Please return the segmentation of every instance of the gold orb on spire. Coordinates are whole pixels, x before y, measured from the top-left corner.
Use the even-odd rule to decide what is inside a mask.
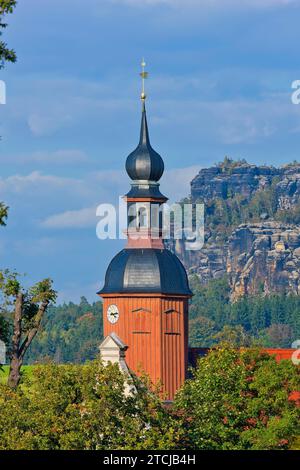
[[[146,63],[144,59],[143,59],[141,63],[142,69],[142,73],[141,71],[140,75],[142,78],[142,87],[141,98],[143,102],[144,102],[147,96],[145,93],[145,79],[148,78],[149,73],[145,71],[145,69]]]

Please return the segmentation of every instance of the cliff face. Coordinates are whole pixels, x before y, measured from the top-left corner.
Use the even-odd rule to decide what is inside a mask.
[[[300,199],[300,165],[295,165],[285,168],[282,173],[281,178],[276,187],[278,201],[278,205],[281,210],[288,210],[298,204]]]
[[[291,292],[295,294],[300,294],[300,228],[295,226],[282,224],[275,222],[266,222],[268,223],[245,224],[238,227],[232,234],[229,240],[226,259],[226,267],[232,292],[232,298],[235,299],[242,295],[263,292],[267,294],[274,292]]]
[[[216,198],[227,199],[239,195],[249,199],[254,192],[262,188],[269,186],[272,182],[273,178],[277,176],[282,177],[282,170],[277,168],[264,166],[258,167],[254,165],[250,165],[245,162],[235,166],[229,167],[220,165],[206,169],[202,169],[196,177],[191,181],[191,194],[193,201],[200,200],[207,201]],[[300,176],[300,167],[299,169],[299,178]]]
[[[191,198],[193,202],[203,201],[205,205],[205,244],[200,251],[187,251],[184,242],[178,241],[173,247],[176,253],[182,260],[190,274],[197,274],[201,283],[206,283],[211,279],[228,275],[233,300],[243,295],[260,293],[285,292],[300,293],[300,164],[293,164],[282,168],[249,166],[246,162],[234,162],[227,160],[215,167],[201,170],[191,183]]]

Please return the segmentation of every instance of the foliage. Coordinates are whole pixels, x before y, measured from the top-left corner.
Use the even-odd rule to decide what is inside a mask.
[[[8,14],[12,13],[17,3],[17,0],[0,0],[0,37],[3,33],[3,29],[7,28],[7,24],[4,20],[4,17]],[[3,68],[5,62],[16,62],[16,54],[14,50],[8,48],[7,44],[3,41],[0,41],[0,69]]]
[[[4,18],[7,14],[11,14],[13,11],[17,3],[16,0],[0,0],[0,38],[2,37],[3,31],[7,27],[7,23],[5,23]],[[0,69],[4,67],[5,62],[16,62],[16,55],[13,50],[8,48],[6,43],[0,39]],[[0,226],[5,226],[8,213],[8,207],[2,202],[0,202]]]
[[[288,324],[276,323],[270,326],[261,332],[261,341],[264,346],[269,347],[274,347],[274,345],[280,348],[290,347],[295,339],[292,328]]]
[[[207,286],[200,286],[197,278],[191,278],[191,284],[194,294],[190,307],[189,340],[192,347],[210,347],[226,339],[231,341],[238,346],[256,343],[266,347],[290,347],[292,342],[300,337],[300,298],[296,296],[273,295],[269,297],[259,296],[241,299],[234,304],[230,303],[230,291],[226,277],[209,282]],[[42,321],[41,330],[29,350],[26,357],[26,363],[44,363],[50,359],[58,363],[81,363],[95,358],[97,354],[99,345],[103,337],[102,312],[102,301],[91,304],[83,297],[78,305],[72,302],[58,306],[53,306],[49,308],[46,318]]]
[[[104,367],[98,359],[84,365],[60,365],[50,364],[32,367],[31,373],[23,376],[21,386],[14,390],[0,384],[0,450],[80,450],[205,449],[281,449],[297,445],[295,438],[299,432],[300,409],[289,398],[291,392],[299,387],[299,370],[290,362],[277,363],[271,357],[262,355],[256,350],[240,352],[227,347],[217,349],[199,361],[198,367],[176,396],[174,406],[165,406],[159,395],[159,387],[150,387],[148,378],[132,377],[131,385],[135,385],[136,393],[126,394],[125,378],[116,364]]]
[[[193,371],[193,378],[187,381],[176,397],[175,406],[181,414],[182,424],[185,434],[186,447],[194,449],[229,450],[250,449],[283,449],[288,447],[299,433],[300,429],[299,425],[300,409],[289,398],[292,391],[299,390],[300,384],[299,370],[289,361],[283,361],[279,364],[270,356],[263,355],[257,350],[245,350],[240,352],[226,347],[212,351],[209,355],[199,360],[197,369]]]
[[[75,450],[146,449],[173,449],[178,439],[174,434],[171,416],[165,408],[155,392],[150,392],[144,383],[134,379],[138,392],[129,396],[125,392],[124,376],[116,365],[103,366],[98,360],[83,366],[67,365],[48,365],[35,367],[32,377],[24,382],[26,386],[13,391],[0,385],[0,405],[2,411],[0,417],[0,449],[56,450],[61,449]]]
[[[27,290],[22,287],[16,272],[11,272],[8,270],[0,271],[0,292],[2,303],[2,310],[7,311],[7,315],[11,314],[12,332],[10,354],[11,357],[8,381],[9,386],[13,388],[17,387],[21,377],[21,369],[27,351],[40,328],[41,322],[44,317],[49,305],[56,300],[56,292],[52,286],[52,280],[48,278],[38,282]]]
[[[41,331],[29,350],[27,357],[27,362],[32,363],[37,362],[41,363],[51,359],[58,363],[65,363],[72,362],[79,363],[96,358],[99,345],[103,336],[102,313],[102,302],[97,302],[90,305],[85,297],[81,297],[79,306],[71,302],[60,306],[54,306],[49,309],[47,316],[43,321]]]
[[[6,384],[8,379],[9,373],[9,366],[7,365],[3,365],[0,370],[0,384]],[[24,377],[28,375],[32,375],[34,366],[30,365],[23,365],[21,369],[21,376]]]
[[[226,277],[210,281],[207,285],[200,285],[197,277],[192,277],[191,284],[194,294],[190,307],[190,345],[196,347],[210,347],[229,335],[229,327],[236,338],[234,344],[246,346],[254,342],[266,347],[291,347],[291,343],[300,337],[300,297],[296,295],[273,294],[269,296],[260,295],[242,298],[234,303],[230,303],[230,289]]]
[[[4,341],[6,344],[9,340],[9,334],[10,330],[9,327],[9,323],[0,313],[0,340]]]
[[[23,329],[24,334],[30,326],[41,305],[45,303],[51,303],[55,302],[57,294],[56,293],[52,286],[52,280],[48,278],[38,282],[27,290],[23,288],[20,282],[18,273],[17,272],[6,270],[0,270],[0,293],[1,307],[2,311],[8,313],[9,309],[14,306],[18,295],[22,294],[23,300],[22,311]]]
[[[298,202],[292,207],[288,210],[284,210],[278,211],[277,218],[280,221],[291,224],[299,224],[300,222],[300,203]]]
[[[227,156],[225,156],[223,161],[218,163],[218,165],[222,170],[223,172],[228,173],[233,169],[237,167],[244,166],[248,166],[248,164],[246,160],[244,159],[234,160],[231,158]]]
[[[217,330],[216,323],[208,318],[200,316],[189,321],[189,341],[192,346],[201,348],[210,347],[212,339],[215,335]]]
[[[232,326],[224,325],[223,329],[217,333],[214,337],[219,343],[226,344],[232,347],[247,347],[252,344],[252,340],[241,325]]]
[[[0,270],[0,339],[8,344],[10,340],[11,332],[12,315],[11,310],[12,304],[11,295],[19,290],[20,285],[17,279],[18,275],[16,272],[11,272],[8,270]]]
[[[6,225],[6,221],[8,214],[8,208],[4,203],[0,202],[0,226],[4,226]]]

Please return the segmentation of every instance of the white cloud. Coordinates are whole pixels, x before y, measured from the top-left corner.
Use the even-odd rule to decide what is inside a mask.
[[[11,81],[16,91],[6,106],[6,115],[8,119],[26,126],[34,137],[50,136],[62,130],[66,132],[85,121],[107,119],[108,115],[115,116],[116,112],[128,110],[132,104],[127,97],[125,85],[121,90],[118,80],[126,81],[125,71],[123,76],[114,76],[97,81],[73,78],[46,78],[37,74],[33,76],[12,77]]]
[[[59,229],[74,228],[78,229],[85,228],[96,227],[97,222],[96,211],[96,204],[95,206],[83,208],[76,210],[68,210],[48,216],[41,223],[41,227],[49,229]],[[170,199],[170,201],[177,201],[186,196],[190,193],[190,182],[200,169],[200,165],[190,166],[190,167],[167,170],[161,182],[163,193],[167,195]],[[116,190],[115,184],[119,182],[120,172],[114,171],[101,172],[94,175],[95,179],[99,181],[106,181],[107,185],[107,192],[111,194]],[[118,191],[116,191],[116,196],[118,196]]]
[[[299,107],[291,105],[289,93],[275,93],[263,96],[258,99],[241,99],[237,98],[229,100],[220,99],[216,100],[195,99],[175,100],[162,100],[159,107],[163,110],[163,119],[159,118],[159,127],[163,128],[166,136],[170,129],[180,129],[181,142],[188,135],[188,139],[193,141],[193,145],[200,145],[208,141],[215,142],[221,145],[262,143],[272,136],[275,138],[290,131],[290,124],[293,120],[293,128],[299,125]],[[195,154],[200,159],[204,158],[200,153]],[[156,118],[150,121],[155,124]]]
[[[80,178],[70,178],[34,171],[25,175],[17,174],[0,179],[0,201],[4,199],[14,213],[8,222],[15,221],[19,216],[26,225],[41,226],[45,228],[83,227],[96,225],[95,208],[101,203],[118,203],[118,197],[124,195],[129,189],[128,178],[125,171],[108,170],[110,171],[84,173]]]
[[[8,154],[1,157],[1,162],[12,163],[21,163],[30,164],[28,163],[43,164],[59,165],[79,163],[88,161],[88,155],[83,151],[79,149],[61,149],[54,151],[37,151],[30,154],[22,154],[10,155]]]
[[[189,132],[193,140],[196,135],[200,141],[209,137],[212,142],[227,143],[249,143],[268,136],[278,129],[282,129],[283,121],[287,117],[282,114],[282,103],[287,102],[291,111],[290,100],[285,97],[279,101],[279,94],[271,99],[279,105],[282,116],[281,123],[274,123],[275,118],[279,122],[279,113],[273,114],[274,106],[270,106],[270,98],[261,96],[257,102],[250,97],[248,103],[245,99],[243,104],[238,101],[245,95],[247,100],[248,88],[256,87],[260,90],[268,90],[272,77],[278,77],[278,70],[256,70],[229,67],[218,71],[207,71],[199,70],[193,75],[158,75],[151,80],[151,93],[155,96],[149,103],[151,133],[154,126],[158,129],[158,135],[170,126],[181,128],[174,140],[181,134]],[[75,79],[55,80],[48,79],[24,80],[27,85],[37,90],[32,105],[33,109],[31,114],[31,103],[25,102],[28,98],[24,92],[15,104],[22,116],[22,122],[29,114],[35,116],[32,130],[38,134],[55,132],[52,122],[59,128],[64,125],[64,119],[59,120],[60,106],[62,105],[72,117],[72,126],[66,130],[65,142],[74,136],[87,135],[87,143],[90,136],[95,139],[95,145],[99,146],[99,154],[107,162],[108,158],[105,154],[108,148],[109,156],[113,156],[115,150],[123,152],[117,148],[118,139],[110,139],[109,146],[107,141],[113,125],[115,130],[124,140],[124,149],[126,141],[123,136],[123,130],[119,127],[121,122],[130,121],[136,116],[136,102],[123,99],[119,96],[135,96],[131,90],[136,83],[130,79],[124,80],[121,94],[114,78],[110,77],[99,83]],[[38,163],[63,163],[83,161],[86,157],[83,151],[70,149],[51,152],[36,152],[24,159],[24,163],[31,161]],[[49,116],[41,126],[36,116],[42,116],[45,108]],[[43,100],[39,94],[41,90],[49,91],[42,109],[41,104]],[[286,77],[281,77],[278,83],[286,85]],[[82,142],[73,145],[81,147]],[[16,88],[22,85],[18,81]],[[115,118],[117,110],[119,119]],[[236,89],[232,83],[236,83]]]
[[[189,167],[181,168],[166,170],[162,178],[161,183],[161,190],[169,199],[172,202],[178,201],[184,197],[188,196],[190,193],[190,182],[200,170],[200,165],[195,165]]]
[[[37,190],[37,187],[44,188],[48,188],[53,190],[53,188],[65,188],[71,185],[78,185],[79,180],[52,175],[46,175],[38,171],[34,171],[27,175],[13,175],[6,178],[0,178],[0,194],[13,193],[22,193],[29,189],[31,193],[32,192]],[[36,197],[40,196],[36,192]]]
[[[92,207],[90,208],[82,208],[84,209],[66,211],[62,213],[56,214],[46,218],[41,224],[45,228],[57,229],[72,228],[85,228],[94,226],[96,227],[97,218],[96,217],[96,207]]]
[[[73,118],[68,114],[64,114],[58,113],[54,115],[44,115],[42,114],[34,113],[29,115],[27,122],[30,130],[35,136],[40,136],[49,135],[67,125],[71,123]]]

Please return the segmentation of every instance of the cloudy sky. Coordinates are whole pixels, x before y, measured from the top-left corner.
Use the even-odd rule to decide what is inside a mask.
[[[299,78],[300,0],[20,0],[17,9],[10,19],[6,39],[18,53],[18,63],[0,72],[0,78],[7,84],[7,105],[0,105],[0,162],[0,198],[11,207],[7,228],[0,230],[0,250],[1,264],[26,274],[25,282],[29,284],[50,275],[60,293],[60,301],[78,300],[82,294],[96,301],[95,291],[102,286],[106,266],[111,258],[123,245],[124,241],[99,241],[95,234],[96,223],[95,208],[100,203],[113,203],[129,189],[129,182],[124,170],[125,157],[137,145],[140,115],[139,90],[139,64],[144,55],[150,75],[148,82],[148,114],[152,144],[165,160],[166,170],[161,190],[175,200],[189,193],[189,182],[201,167],[220,161],[226,155],[236,158],[245,158],[252,163],[280,165],[299,158],[300,107],[291,103],[291,83]]]

